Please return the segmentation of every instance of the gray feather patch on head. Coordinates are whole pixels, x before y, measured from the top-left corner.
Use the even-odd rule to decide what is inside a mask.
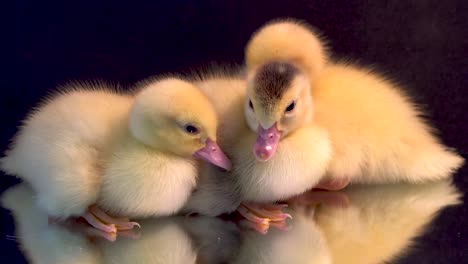
[[[254,79],[254,90],[260,102],[263,106],[267,108],[271,108],[273,104],[281,98],[283,94],[288,88],[298,73],[299,69],[290,63],[278,61],[274,61],[268,63],[264,65],[259,68]]]

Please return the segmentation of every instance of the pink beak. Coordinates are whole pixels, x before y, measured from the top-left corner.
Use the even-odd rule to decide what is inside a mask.
[[[257,131],[257,139],[253,149],[254,154],[257,160],[262,161],[268,161],[275,153],[281,136],[281,132],[277,129],[276,122],[271,128],[265,129],[260,125]]]
[[[223,153],[221,149],[216,142],[210,139],[208,139],[207,138],[205,147],[195,152],[194,155],[196,157],[204,160],[215,165],[228,171],[232,169],[232,164],[228,157]]]

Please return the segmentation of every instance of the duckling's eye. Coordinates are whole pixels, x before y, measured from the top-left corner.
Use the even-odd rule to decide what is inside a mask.
[[[254,108],[253,104],[251,100],[249,100],[249,106],[253,111],[254,109]]]
[[[296,102],[294,100],[293,102],[289,104],[285,110],[285,112],[290,112],[294,110]]]
[[[191,134],[195,134],[199,133],[199,129],[195,126],[191,124],[187,124],[184,126],[184,130],[188,133]]]

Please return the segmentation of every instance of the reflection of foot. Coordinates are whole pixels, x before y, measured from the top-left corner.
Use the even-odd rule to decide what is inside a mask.
[[[63,219],[57,217],[49,216],[48,219],[48,223],[51,224],[59,224],[63,222]]]
[[[136,232],[133,230],[122,230],[117,232],[117,235],[121,237],[124,237],[132,239],[137,239],[141,237],[141,233],[137,232]]]
[[[135,226],[141,227],[137,222],[130,222],[128,218],[114,218],[110,216],[103,211],[99,208],[94,205],[88,208],[88,209],[82,217],[92,226],[97,229],[101,230],[108,233],[115,233],[119,230],[131,230]]]
[[[92,240],[97,239],[105,239],[112,242],[116,240],[117,236],[130,238],[131,239],[137,239],[142,235],[138,232],[134,232],[134,230],[127,229],[127,230],[117,228],[117,232],[108,232],[94,226],[90,226],[90,224],[84,217],[65,219],[50,217],[48,219],[50,225],[54,225],[61,226],[73,232],[80,233]],[[104,222],[103,225],[107,225]]]
[[[266,234],[271,225],[272,226],[283,230],[287,230],[288,228],[286,221],[287,218],[292,218],[289,214],[283,213],[281,210],[288,205],[282,204],[277,204],[263,205],[248,203],[241,204],[237,210],[246,220],[240,221],[241,225],[249,227],[263,234]]]
[[[293,198],[289,200],[289,203],[298,206],[302,206],[317,205],[322,204],[326,206],[341,207],[345,208],[349,206],[350,202],[349,197],[345,193],[341,192],[328,191],[312,190]]]
[[[350,178],[346,177],[342,178],[337,178],[329,179],[329,178],[321,180],[314,188],[315,189],[321,189],[325,190],[336,191],[344,189],[350,182]]]
[[[97,239],[105,239],[112,242],[116,240],[118,236],[121,237],[126,237],[132,239],[137,239],[140,237],[140,233],[136,233],[132,230],[126,230],[120,231],[119,229],[116,233],[114,232],[106,232],[102,230],[88,225],[89,224],[83,220],[85,219],[76,219],[76,221],[71,220],[64,223],[65,227],[66,227],[73,231],[78,232],[82,234],[92,240]]]
[[[117,233],[113,232],[106,232],[100,229],[95,228],[88,225],[83,224],[79,224],[79,226],[73,226],[72,229],[77,232],[81,233],[85,236],[92,240],[97,239],[95,238],[101,239],[105,239],[112,242],[116,240],[117,238]]]

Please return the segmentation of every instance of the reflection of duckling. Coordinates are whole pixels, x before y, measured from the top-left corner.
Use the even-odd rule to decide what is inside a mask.
[[[29,263],[70,263],[83,264],[102,263],[100,259],[99,253],[91,242],[82,234],[70,231],[63,226],[48,224],[48,216],[46,212],[38,208],[34,200],[35,194],[27,184],[23,183],[7,190],[2,197],[2,205],[11,211],[15,221],[15,236],[23,253],[27,259]]]
[[[118,229],[131,229],[136,224],[126,219],[113,219],[93,204],[110,213],[123,216],[142,217],[168,215],[177,212],[186,201],[196,183],[197,165],[193,156],[204,159],[226,169],[230,169],[230,162],[215,142],[217,122],[216,115],[208,99],[190,83],[173,78],[143,83],[143,88],[134,98],[112,92],[102,85],[75,84],[67,91],[48,101],[29,116],[17,136],[11,148],[1,162],[2,169],[29,182],[38,194],[38,204],[54,217],[82,216],[92,225],[107,232],[114,232]]]
[[[253,263],[284,264],[295,263],[299,264],[306,263],[314,263],[321,264],[332,263],[332,259],[327,245],[322,233],[315,223],[314,218],[304,211],[297,211],[291,213],[294,218],[291,230],[285,232],[277,229],[272,229],[269,233],[265,235],[252,231],[247,231],[243,232],[243,241],[238,252],[230,263]]]
[[[118,238],[115,242],[110,243],[107,241],[98,242],[98,246],[101,251],[103,258],[103,263],[159,263],[163,264],[168,263],[180,264],[193,263],[210,264],[225,263],[236,251],[240,242],[240,237],[239,230],[235,224],[231,222],[224,221],[218,218],[206,217],[172,217],[153,219],[148,219],[142,222],[141,237],[135,240],[125,239]]]
[[[225,221],[219,218],[213,217],[205,217],[201,216],[199,217],[189,217],[183,222],[186,229],[193,239],[197,252],[197,263],[204,264],[209,264],[228,263],[231,258],[236,255],[241,242],[241,237],[240,230],[234,222],[229,221]]]
[[[445,178],[462,165],[463,159],[454,152],[442,145],[419,116],[420,113],[407,97],[394,85],[371,71],[346,64],[325,63],[326,57],[323,46],[315,35],[304,26],[293,21],[281,21],[268,24],[256,32],[246,47],[246,61],[248,73],[248,97],[245,103],[245,112],[250,128],[259,134],[253,149],[257,159],[264,161],[272,159],[285,140],[293,140],[297,132],[314,125],[328,130],[333,152],[327,179],[319,186],[331,189],[343,188],[349,181],[371,183],[401,181],[420,182]],[[316,149],[298,139],[294,151]],[[318,156],[310,160],[323,159],[316,150]]]
[[[82,263],[86,264],[97,263],[194,263],[197,258],[197,253],[190,237],[184,229],[185,218],[175,217],[143,220],[140,239],[131,239],[118,237],[113,243],[102,239],[95,240],[93,244],[87,234],[76,231],[71,231],[72,225],[64,225],[48,224],[48,218],[47,213],[41,210],[34,201],[34,192],[24,183],[7,191],[2,199],[3,205],[12,211],[16,224],[16,236],[29,262],[34,263]]]
[[[314,211],[317,224],[322,231],[327,241],[334,263],[365,264],[386,263],[408,250],[414,238],[422,233],[425,227],[437,214],[442,208],[459,203],[460,193],[447,181],[414,185],[399,183],[401,184],[371,186],[357,185],[343,191],[349,198],[351,202],[347,207],[333,206],[323,204]]]
[[[118,239],[114,242],[102,240],[97,244],[103,259],[103,263],[120,263],[124,264],[131,263],[150,263],[163,264],[167,263],[184,264],[196,263],[197,257],[196,246],[189,235],[184,229],[183,222],[186,220],[182,217],[164,217],[166,218],[149,219],[142,221],[141,237],[135,240],[129,239]]]

